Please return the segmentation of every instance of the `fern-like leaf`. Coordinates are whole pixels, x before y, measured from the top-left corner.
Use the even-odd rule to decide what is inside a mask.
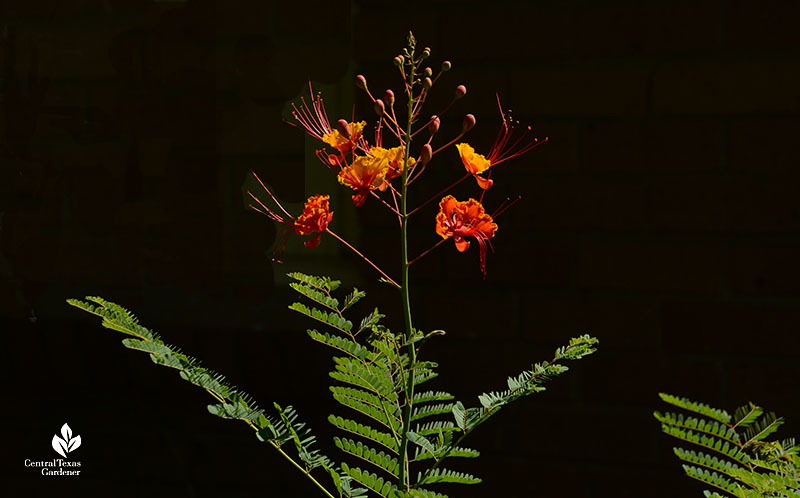
[[[423,473],[419,473],[417,481],[420,485],[436,483],[444,483],[477,484],[483,481],[481,479],[466,473],[462,473],[443,468],[436,468]]]
[[[331,415],[327,418],[331,424],[344,431],[361,436],[374,442],[380,444],[395,454],[398,454],[398,442],[391,434],[379,431],[373,428],[355,421],[338,416]]]
[[[387,481],[373,473],[366,472],[356,467],[350,467],[344,463],[342,465],[342,471],[348,475],[354,480],[380,496],[385,498],[389,498],[397,491],[397,487],[389,481]]]
[[[399,465],[397,459],[381,451],[377,451],[362,443],[346,438],[334,437],[334,442],[337,447],[344,452],[357,457],[374,465],[393,476],[397,478]]]
[[[659,393],[659,395],[664,402],[683,409],[700,414],[715,420],[723,424],[728,424],[732,417],[726,411],[713,408],[706,404],[695,402],[686,398],[678,397],[664,393]]]

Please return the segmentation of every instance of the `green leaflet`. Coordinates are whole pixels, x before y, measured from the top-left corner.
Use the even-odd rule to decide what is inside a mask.
[[[422,472],[418,476],[417,482],[420,484],[445,483],[476,484],[482,482],[482,480],[467,473],[463,473],[441,468],[437,468],[423,474]]]
[[[661,397],[665,402],[689,412],[704,415],[700,417],[679,413],[666,413],[654,412],[654,416],[661,424],[663,433],[703,449],[699,451],[677,447],[673,449],[675,454],[682,462],[686,475],[716,489],[703,491],[706,497],[724,497],[728,493],[739,498],[761,498],[769,496],[800,498],[800,458],[796,457],[800,450],[793,440],[777,441],[766,441],[767,437],[775,432],[784,420],[771,413],[765,414],[761,408],[751,403],[737,409],[732,417],[727,412],[691,400],[661,393]]]
[[[376,493],[381,497],[388,498],[397,491],[397,487],[389,481],[387,481],[373,473],[369,473],[358,468],[352,468],[343,462],[342,467],[342,471],[348,475],[357,482]]]
[[[338,416],[330,415],[327,420],[335,426],[344,431],[361,436],[374,442],[380,444],[394,453],[398,454],[398,444],[391,434],[379,431],[373,428],[349,419],[345,419]]]
[[[329,459],[311,447],[314,441],[313,437],[303,424],[296,421],[297,415],[290,407],[283,411],[276,405],[279,415],[279,419],[270,419],[257,406],[250,396],[228,383],[224,376],[202,367],[197,360],[164,343],[158,334],[140,325],[134,315],[121,306],[98,297],[86,297],[87,301],[72,299],[66,301],[73,306],[101,317],[103,326],[132,337],[123,339],[123,345],[131,349],[148,353],[154,363],[179,370],[181,378],[204,389],[212,395],[219,403],[208,405],[208,412],[221,418],[242,420],[254,429],[259,440],[273,443],[279,446],[286,442],[294,440],[299,457],[309,470],[328,464]]]
[[[355,456],[376,466],[396,478],[398,474],[398,460],[382,451],[378,451],[362,443],[346,438],[342,438],[334,437],[334,442],[337,447],[348,454]]]

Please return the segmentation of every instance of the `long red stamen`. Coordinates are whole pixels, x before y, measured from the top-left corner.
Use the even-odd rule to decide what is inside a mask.
[[[541,141],[534,137],[529,143],[526,139],[533,130],[529,125],[520,136],[513,137],[516,126],[510,114],[506,115],[503,111],[501,103],[499,98],[499,94],[496,94],[497,101],[503,123],[500,131],[494,141],[486,158],[493,167],[507,160],[524,154],[539,145],[546,142],[548,137]],[[521,145],[524,142],[528,142]]]
[[[332,128],[324,107],[323,101],[320,92],[314,97],[313,89],[309,81],[309,89],[311,97],[311,107],[309,107],[303,96],[301,99],[302,105],[298,108],[293,102],[291,105],[293,109],[292,115],[295,119],[306,131],[310,135],[321,140],[324,135],[332,132]],[[293,123],[289,122],[290,125],[297,126]]]
[[[272,193],[264,184],[256,174],[251,170],[251,172],[254,176],[270,197],[286,216],[294,220],[294,217],[286,211],[280,203],[275,197]],[[271,212],[259,199],[255,197],[252,193],[248,192],[261,206],[269,212]],[[274,212],[273,215],[278,216],[274,214]]]

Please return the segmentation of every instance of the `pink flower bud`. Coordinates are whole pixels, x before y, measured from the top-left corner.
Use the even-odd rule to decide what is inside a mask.
[[[392,106],[393,106],[395,99],[394,93],[391,89],[387,89],[384,94],[383,99],[387,105]]]
[[[431,158],[433,153],[431,145],[426,143],[423,147],[420,154],[420,160],[423,166],[427,165]]]
[[[431,51],[429,47],[425,47],[422,53],[422,58],[424,59],[430,57],[431,53]]]
[[[443,72],[447,72],[448,71],[451,69],[452,65],[450,61],[444,61],[442,64],[441,69]]]
[[[431,89],[433,83],[431,79],[432,78],[426,77],[423,80],[423,87],[425,91],[430,90],[430,87]]]
[[[425,77],[429,77],[432,76],[433,72],[431,68],[430,67],[426,67],[424,71],[424,75]]]
[[[455,99],[459,99],[465,96],[465,95],[467,91],[466,87],[463,85],[458,85],[455,91],[455,96],[454,94]]]
[[[338,132],[346,138],[350,139],[351,133],[349,123],[343,119],[339,119],[336,124],[336,128]]]
[[[464,132],[468,131],[474,127],[476,123],[476,118],[471,114],[467,114],[464,118],[462,122],[462,129]]]
[[[356,76],[356,86],[360,89],[366,89],[367,87],[367,83],[365,77],[360,74]]]
[[[429,134],[433,135],[437,132],[440,126],[440,119],[437,115],[432,115],[429,121],[428,128]]]
[[[378,116],[382,116],[384,113],[385,108],[384,105],[383,101],[379,100],[375,100],[374,105],[374,109],[376,113]]]
[[[397,55],[393,60],[393,64],[397,67],[399,67],[403,65],[404,61],[404,59],[402,55]]]

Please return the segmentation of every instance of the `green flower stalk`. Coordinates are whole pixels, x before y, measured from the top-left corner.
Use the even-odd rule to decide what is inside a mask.
[[[73,305],[101,317],[104,326],[130,336],[122,341],[127,348],[148,352],[155,363],[178,369],[182,378],[206,390],[215,400],[208,412],[223,418],[241,420],[254,430],[259,440],[273,447],[327,497],[437,498],[446,496],[435,490],[438,483],[478,484],[482,479],[442,465],[460,458],[476,458],[480,452],[460,445],[466,437],[508,403],[542,390],[546,381],[566,371],[565,361],[580,359],[594,352],[598,340],[587,335],[571,339],[567,345],[557,349],[551,359],[509,378],[503,388],[478,396],[479,406],[468,407],[446,391],[422,389],[423,385],[437,377],[435,361],[420,360],[420,349],[426,341],[445,334],[441,329],[426,333],[413,325],[410,295],[412,265],[452,238],[458,252],[467,252],[476,241],[481,273],[486,277],[486,260],[498,227],[497,217],[517,201],[503,202],[491,215],[484,209],[483,198],[496,181],[490,177],[498,163],[522,155],[543,142],[533,138],[530,127],[518,134],[515,122],[501,108],[502,126],[498,137],[485,156],[461,140],[477,123],[472,113],[463,117],[461,130],[454,138],[440,140],[441,119],[467,91],[464,85],[456,85],[451,102],[430,118],[420,119],[427,97],[441,86],[440,77],[453,67],[445,60],[437,74],[423,63],[432,56],[429,47],[419,51],[413,34],[409,33],[407,47],[393,61],[400,74],[406,101],[404,111],[392,88],[384,91],[381,98],[374,97],[363,74],[356,77],[355,85],[368,95],[377,119],[371,129],[375,139],[368,141],[369,123],[342,119],[331,123],[321,97],[309,86],[310,98],[293,105],[293,124],[321,143],[316,155],[325,167],[333,171],[342,187],[349,189],[355,207],[374,201],[399,222],[400,278],[394,278],[331,228],[335,221],[328,194],[312,194],[298,214],[291,214],[256,176],[262,191],[250,193],[250,207],[283,227],[276,241],[272,259],[280,262],[289,237],[302,236],[307,249],[315,249],[329,236],[356,254],[380,276],[381,280],[398,289],[403,312],[403,330],[396,334],[380,322],[385,316],[376,308],[360,320],[352,321],[352,308],[366,296],[361,290],[339,293],[340,282],[329,277],[290,273],[291,287],[301,298],[289,308],[309,318],[319,329],[306,330],[309,338],[334,350],[332,397],[347,410],[343,415],[330,415],[329,422],[341,433],[332,440],[346,459],[338,463],[315,448],[315,438],[293,409],[273,403],[272,415],[259,408],[247,394],[229,384],[223,376],[201,366],[197,360],[167,346],[156,333],[140,325],[126,309],[98,297],[68,301]],[[413,183],[424,177],[427,166],[448,153],[466,168],[463,176],[431,198],[412,208],[409,193]],[[423,223],[434,223],[439,240],[413,259],[409,259],[409,222],[437,199],[439,210]],[[471,176],[477,183],[477,199],[458,200],[448,191]]]

